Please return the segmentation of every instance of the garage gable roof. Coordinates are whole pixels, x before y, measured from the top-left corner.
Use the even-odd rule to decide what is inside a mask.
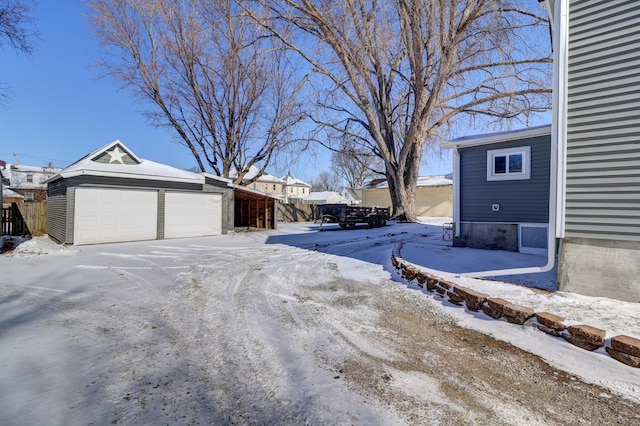
[[[77,176],[93,176],[112,177],[130,179],[139,179],[176,182],[204,184],[205,179],[202,175],[138,157],[122,141],[116,140],[92,152],[61,171],[46,181],[50,182],[63,178],[69,178]]]
[[[115,140],[109,144],[90,154],[89,155],[92,161],[105,164],[117,163],[122,164],[139,164],[143,161],[134,154],[119,140]]]

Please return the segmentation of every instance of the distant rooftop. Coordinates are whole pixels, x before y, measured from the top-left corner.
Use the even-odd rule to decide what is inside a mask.
[[[428,187],[451,186],[453,182],[451,173],[446,175],[440,175],[426,176],[418,177],[417,187]],[[386,179],[380,178],[381,179],[376,179],[370,182],[363,187],[363,189],[381,189],[388,188],[388,184]]]

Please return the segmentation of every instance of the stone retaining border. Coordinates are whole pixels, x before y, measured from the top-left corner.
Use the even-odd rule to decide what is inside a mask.
[[[493,298],[488,295],[449,281],[422,270],[409,262],[401,258],[398,246],[391,254],[391,260],[394,267],[408,283],[417,282],[418,286],[430,292],[435,292],[456,306],[465,306],[470,310],[476,312],[481,311],[495,319],[505,318],[509,323],[521,325],[529,322],[541,331],[555,337],[561,337],[577,347],[591,351],[605,346],[605,331],[588,325],[573,325],[568,327],[564,325],[564,318],[548,312],[535,312],[531,308],[515,304],[501,298]],[[640,339],[624,335],[619,335],[611,338],[605,350],[613,359],[635,368],[640,368]]]

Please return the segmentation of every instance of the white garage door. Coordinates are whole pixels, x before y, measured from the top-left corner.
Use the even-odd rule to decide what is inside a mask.
[[[164,234],[165,238],[194,237],[199,236],[220,235],[222,228],[222,194],[166,192],[165,197],[165,211]]]
[[[74,244],[91,244],[112,242],[135,241],[157,239],[157,213],[158,195],[157,191],[126,190],[114,189],[77,188],[75,192],[74,227]]]

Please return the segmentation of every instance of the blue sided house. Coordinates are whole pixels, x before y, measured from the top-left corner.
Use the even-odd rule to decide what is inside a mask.
[[[442,146],[454,151],[453,197],[453,232],[454,246],[514,251],[537,254],[546,254],[548,246],[551,126],[542,126],[521,130],[464,137],[446,143]]]

